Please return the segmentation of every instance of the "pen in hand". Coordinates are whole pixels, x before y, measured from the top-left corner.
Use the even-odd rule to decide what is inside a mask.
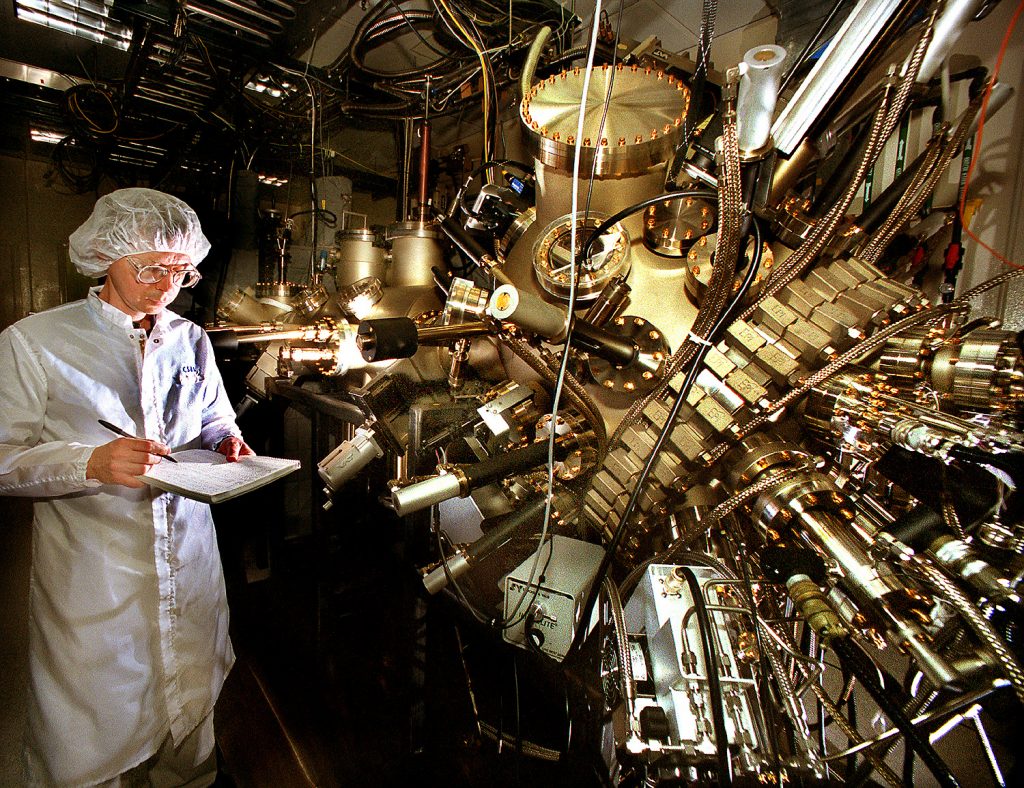
[[[123,437],[135,439],[140,439],[139,437],[131,434],[111,423],[102,419],[98,419],[98,423],[105,428],[114,433]],[[169,455],[161,455],[163,459],[165,459],[171,462],[177,463],[176,459]]]

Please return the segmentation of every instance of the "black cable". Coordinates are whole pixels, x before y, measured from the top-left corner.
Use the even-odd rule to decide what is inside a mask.
[[[904,785],[914,785],[915,757],[915,751],[908,746],[904,748],[903,768],[902,773]]]
[[[337,227],[337,215],[333,212],[324,208],[314,208],[312,209],[306,209],[295,212],[289,215],[290,219],[303,215],[314,214],[314,220],[319,222],[330,228]]]
[[[683,574],[691,593],[700,633],[709,693],[718,765],[717,785],[731,785],[733,777],[724,709],[725,700],[720,682],[721,668],[718,652],[714,642],[714,630],[699,581],[692,569],[686,566],[682,566],[677,569]]]
[[[959,784],[946,763],[941,758],[927,739],[916,727],[901,707],[899,699],[893,697],[885,688],[877,675],[875,666],[857,646],[847,638],[835,638],[830,645],[842,663],[858,680],[869,693],[881,709],[904,736],[906,746],[914,751],[930,770],[939,784],[945,788],[958,788]]]
[[[609,228],[638,211],[659,203],[667,201],[688,198],[717,199],[717,192],[711,189],[697,189],[695,190],[666,192],[634,204],[621,210],[607,219],[590,234],[581,248],[580,260],[588,260],[591,248],[598,238],[606,232]]]
[[[639,475],[633,485],[633,490],[599,566],[581,615],[570,650],[577,650],[583,639],[603,581],[609,570],[620,542],[661,449],[672,430],[679,413],[702,367],[703,360],[710,349],[710,345],[701,343],[692,361],[681,389]],[[730,302],[711,327],[706,341],[711,342],[724,326],[728,324],[755,279],[760,266],[762,250],[762,236],[759,222],[755,217],[751,224],[754,237],[754,253],[744,279]]]
[[[403,19],[410,30],[423,44],[429,50],[441,58],[448,58],[451,52],[443,52],[436,48],[421,35],[407,15],[394,0],[386,0]]]

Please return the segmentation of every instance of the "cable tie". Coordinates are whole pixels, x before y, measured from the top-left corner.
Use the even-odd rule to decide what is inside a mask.
[[[703,345],[709,347],[713,347],[713,343],[707,339],[698,335],[693,333],[692,331],[688,331],[688,339],[696,343],[696,344]]]

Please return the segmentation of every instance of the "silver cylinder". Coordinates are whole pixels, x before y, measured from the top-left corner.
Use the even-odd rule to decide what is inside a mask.
[[[984,0],[949,0],[944,5],[943,11],[936,20],[932,40],[922,61],[916,80],[917,84],[927,84],[947,57],[968,23],[973,19],[984,4]]]
[[[351,439],[343,442],[318,463],[318,473],[331,492],[335,491],[353,478],[373,460],[383,456],[383,452],[375,439],[372,431],[359,428]]]
[[[219,317],[229,322],[242,325],[257,325],[275,320],[289,310],[278,305],[263,303],[238,288],[233,294],[221,300],[217,308],[217,313]]]
[[[373,277],[383,282],[386,277],[386,251],[374,232],[364,228],[339,231],[335,236],[336,254],[335,280],[338,290],[365,278]]]
[[[737,104],[737,132],[740,150],[746,152],[759,151],[766,146],[770,138],[772,122],[779,91],[786,51],[783,47],[775,45],[763,45],[750,49],[745,53],[741,66],[742,75],[739,84]]]
[[[445,271],[446,267],[437,229],[419,222],[404,222],[388,226],[387,236],[390,243],[392,261],[389,285],[395,286],[433,286],[432,267],[436,266]]]
[[[448,578],[456,579],[465,573],[470,567],[469,563],[463,553],[459,552],[445,560],[438,566],[423,577],[423,582],[427,592],[433,595],[444,589],[448,584]],[[444,566],[447,562],[447,572]]]
[[[459,496],[461,492],[461,485],[459,477],[455,474],[448,473],[439,475],[392,491],[392,501],[394,509],[399,516],[403,516],[416,512],[433,505]]]

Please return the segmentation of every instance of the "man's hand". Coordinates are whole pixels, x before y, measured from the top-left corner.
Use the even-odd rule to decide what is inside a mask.
[[[227,458],[228,462],[234,462],[238,460],[240,456],[251,455],[256,454],[242,439],[234,436],[229,436],[221,441],[217,446],[216,451],[222,454]]]
[[[140,488],[146,485],[136,477],[145,473],[155,465],[162,461],[161,457],[172,453],[167,445],[154,441],[135,438],[119,438],[95,448],[88,461],[86,472],[86,479],[94,479],[106,484],[116,484],[134,488]]]

